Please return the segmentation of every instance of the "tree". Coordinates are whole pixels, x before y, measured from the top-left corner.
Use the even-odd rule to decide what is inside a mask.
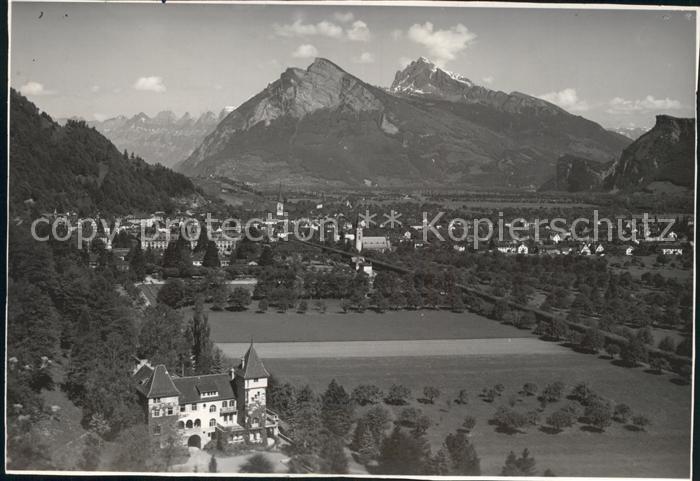
[[[271,462],[265,455],[261,454],[254,454],[247,459],[245,463],[241,466],[240,471],[242,473],[271,473],[275,471]]]
[[[535,475],[535,459],[531,457],[527,448],[523,450],[522,455],[518,457],[511,451],[506,459],[505,464],[502,469],[501,476],[531,476]]]
[[[267,245],[263,247],[258,260],[258,264],[261,266],[270,266],[274,264],[274,260],[272,248]]]
[[[632,414],[632,410],[627,404],[621,403],[615,406],[613,414],[613,420],[623,423],[627,423],[628,419]]]
[[[321,434],[323,427],[320,404],[316,395],[309,386],[306,386],[298,391],[295,402],[296,408],[290,421],[290,436],[294,442],[293,449],[296,454],[308,455],[317,453],[322,441]]]
[[[325,313],[327,310],[327,304],[321,299],[320,299],[315,302],[315,309],[320,313]]]
[[[407,407],[402,409],[399,413],[397,418],[397,422],[401,425],[408,427],[414,427],[418,418],[422,413],[421,410],[414,407]]]
[[[386,397],[385,402],[391,405],[401,405],[406,404],[411,394],[411,390],[402,385],[393,384],[390,388]]]
[[[211,309],[215,311],[221,311],[225,308],[227,301],[228,294],[228,290],[226,285],[222,284],[218,284],[211,289],[212,300],[212,304]]]
[[[218,247],[214,241],[210,241],[206,243],[206,248],[202,263],[202,267],[213,268],[217,268],[221,267],[221,263],[219,257]]]
[[[427,401],[431,404],[433,404],[435,399],[440,396],[440,390],[437,388],[433,386],[425,386],[423,392],[424,396]]]
[[[642,340],[638,337],[634,337],[627,342],[622,349],[621,356],[622,361],[629,367],[635,367],[641,362],[646,362],[648,355],[646,347]]]
[[[351,308],[352,304],[348,299],[341,299],[340,305],[343,312],[343,313],[347,313],[350,308]]]
[[[642,431],[645,431],[647,426],[651,425],[651,421],[645,416],[641,415],[636,415],[632,417],[632,422],[634,426],[638,429]]]
[[[571,427],[575,421],[575,416],[571,412],[561,409],[554,412],[546,419],[546,423],[551,426],[554,430],[559,431],[567,427]]]
[[[208,472],[213,473],[217,473],[218,471],[217,462],[215,457],[212,453],[209,463],[208,468]]]
[[[192,355],[194,362],[194,370],[195,374],[207,374],[211,373],[211,369],[212,353],[214,345],[210,337],[210,328],[208,324],[208,316],[204,310],[202,298],[198,298],[195,305],[195,311],[190,325],[189,332],[192,342]]]
[[[140,242],[137,242],[130,251],[128,255],[131,276],[134,280],[138,281],[142,281],[144,279],[146,272],[146,267],[145,258],[143,252],[141,248]]]
[[[297,310],[298,313],[303,314],[307,312],[308,308],[308,302],[304,299],[302,299],[299,303]]]
[[[384,433],[389,423],[389,412],[384,407],[377,405],[379,406],[374,406],[368,410],[362,418],[367,425],[368,429],[371,431],[378,446],[380,445],[384,435]]]
[[[533,383],[525,383],[522,389],[522,393],[527,396],[533,396],[537,393],[538,389],[537,385]]]
[[[605,349],[606,352],[610,358],[614,359],[619,355],[621,351],[619,345],[611,342],[611,343],[606,344]]]
[[[375,404],[381,401],[383,394],[381,390],[375,385],[368,385],[364,384],[356,387],[353,391],[351,397],[353,401],[361,406],[364,406],[368,404]]]
[[[664,351],[671,352],[675,352],[676,350],[676,346],[675,342],[671,337],[667,336],[666,336],[658,343],[658,348]]]
[[[670,364],[666,358],[661,356],[653,356],[649,361],[649,365],[652,370],[658,374],[662,373],[664,370],[669,371],[672,369]]]
[[[427,443],[423,437],[404,433],[398,426],[395,427],[390,436],[385,439],[382,445],[378,462],[378,472],[382,474],[413,475],[417,475],[424,474],[427,470],[430,459],[430,454]]]
[[[185,304],[183,302],[187,295],[185,284],[181,279],[173,279],[168,281],[159,289],[157,296],[157,301],[173,308],[178,308]]]
[[[550,403],[559,401],[563,395],[564,385],[562,382],[556,381],[556,382],[548,384],[542,391],[539,399],[544,403]]]
[[[324,442],[320,454],[322,460],[321,467],[322,472],[333,474],[347,474],[348,470],[348,461],[344,449],[344,445],[341,439],[334,436],[329,436]]]
[[[250,293],[247,289],[240,287],[236,287],[233,291],[229,297],[229,306],[232,310],[237,311],[241,311],[246,310],[251,303],[251,297]]]
[[[458,396],[456,402],[460,404],[464,405],[468,404],[468,394],[467,390],[463,389],[461,389],[458,394]]]
[[[377,458],[379,454],[379,447],[377,442],[367,421],[362,417],[358,422],[355,430],[353,439],[352,446],[357,452],[361,463],[366,464],[372,460]]]
[[[470,416],[466,416],[462,424],[462,428],[468,433],[472,431],[476,424],[476,421],[474,417]]]
[[[258,303],[258,307],[257,312],[260,313],[266,313],[269,307],[269,303],[267,299],[263,297]]]
[[[420,414],[416,419],[412,433],[416,435],[423,435],[432,424],[430,417],[424,414]]]
[[[595,328],[590,328],[586,330],[581,342],[581,347],[591,352],[596,353],[603,348],[605,342],[605,338],[603,334],[599,329]]]
[[[579,402],[583,405],[589,405],[593,401],[598,398],[594,391],[589,387],[587,383],[579,383],[571,390],[570,397]]]
[[[137,352],[140,358],[147,359],[156,364],[164,364],[171,373],[181,372],[184,368],[190,368],[190,359],[192,346],[184,334],[185,328],[185,321],[181,313],[163,304],[159,304],[154,307],[149,307],[145,309],[141,328],[138,339],[139,348]],[[170,332],[174,335],[164,336],[163,332]]]
[[[473,445],[463,433],[459,432],[455,434],[448,434],[444,442],[445,449],[447,450],[450,460],[450,474],[461,476],[478,476],[481,474],[480,469],[480,460]]]
[[[501,406],[497,410],[493,418],[494,423],[507,432],[519,432],[522,428],[528,424],[528,420],[527,416],[517,411]]]
[[[612,418],[612,409],[609,402],[598,398],[595,402],[593,402],[587,406],[584,412],[584,416],[589,424],[601,431],[611,424]]]
[[[347,435],[352,425],[353,408],[351,402],[350,397],[342,386],[333,379],[329,384],[327,389],[322,396],[321,415],[324,426],[329,432],[338,437],[341,438]]]

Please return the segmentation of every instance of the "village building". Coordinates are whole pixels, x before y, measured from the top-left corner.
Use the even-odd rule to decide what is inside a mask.
[[[146,362],[142,362],[133,374],[139,396],[146,414],[149,433],[155,437],[164,435],[173,430],[180,435],[183,445],[201,448],[211,440],[221,439],[225,443],[254,443],[267,444],[267,439],[278,435],[279,417],[266,407],[266,396],[269,374],[252,343],[238,365],[228,373],[178,377],[169,373],[164,365],[151,366]]]

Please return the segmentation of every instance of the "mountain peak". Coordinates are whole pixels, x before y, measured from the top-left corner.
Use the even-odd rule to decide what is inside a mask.
[[[421,57],[407,65],[403,70],[397,71],[394,81],[389,89],[394,92],[424,95],[426,94],[456,100],[462,97],[463,90],[471,88],[475,86],[468,78],[451,72],[440,67],[425,57]]]

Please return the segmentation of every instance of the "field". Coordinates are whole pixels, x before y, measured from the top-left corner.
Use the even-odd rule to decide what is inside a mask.
[[[470,312],[458,313],[433,310],[405,311],[388,311],[382,314],[369,311],[362,313],[350,312],[346,314],[341,313],[335,304],[329,301],[329,309],[324,315],[311,310],[304,314],[289,312],[282,314],[272,311],[262,314],[256,313],[254,306],[244,312],[207,311],[213,340],[218,343],[239,343],[250,342],[251,338],[258,342],[337,341],[460,339],[516,338],[534,337],[529,331],[515,329]]]
[[[497,475],[509,450],[517,451],[527,447],[536,459],[538,475],[548,468],[562,476],[689,477],[690,408],[691,387],[673,384],[669,375],[654,376],[637,369],[628,369],[614,366],[596,357],[563,350],[555,353],[495,355],[386,357],[306,359],[268,358],[265,364],[274,376],[297,385],[309,384],[321,393],[333,377],[349,390],[361,383],[374,383],[386,390],[392,383],[401,383],[411,388],[415,397],[420,397],[423,386],[434,385],[443,392],[434,405],[412,402],[430,416],[434,424],[428,431],[428,437],[434,450],[438,449],[446,434],[457,429],[466,415],[474,416],[478,422],[471,436],[480,457],[483,475]],[[633,410],[650,418],[653,424],[644,432],[634,432],[616,422],[602,433],[591,431],[579,424],[558,434],[550,434],[531,426],[524,435],[499,433],[488,422],[498,406],[507,403],[508,397],[517,393],[525,382],[535,382],[539,387],[559,379],[569,386],[585,381],[598,393],[615,401],[628,403]],[[490,387],[501,382],[507,390],[491,405],[476,396],[485,387]],[[464,406],[446,401],[454,399],[461,388],[469,391],[469,404]],[[523,398],[519,405],[526,411],[537,406],[533,397]],[[568,401],[560,401],[545,411],[544,418],[554,409]]]

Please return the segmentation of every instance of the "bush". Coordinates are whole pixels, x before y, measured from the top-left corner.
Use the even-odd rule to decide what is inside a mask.
[[[463,389],[461,389],[458,394],[456,401],[459,404],[465,405],[468,404],[468,394],[467,390]]]
[[[515,410],[500,406],[494,415],[493,420],[499,427],[507,431],[514,432],[518,432],[522,428],[528,424],[528,419],[526,415]]]
[[[399,413],[397,417],[397,423],[404,426],[409,427],[414,427],[418,419],[422,414],[421,410],[413,407],[407,407],[402,409]]]
[[[545,403],[550,403],[559,401],[562,398],[565,385],[561,382],[557,381],[546,386],[542,391],[539,399]]]
[[[466,416],[462,424],[462,428],[469,432],[475,427],[476,423],[476,421],[474,417],[470,416]]]
[[[636,337],[629,340],[629,341],[623,348],[621,354],[622,361],[629,367],[634,367],[642,362],[646,362],[648,355],[646,346],[640,338]]]
[[[274,472],[273,466],[271,462],[267,457],[262,454],[254,454],[248,458],[246,462],[241,466],[240,471],[242,473],[270,473]]]
[[[610,343],[606,344],[605,349],[606,353],[613,359],[619,355],[621,351],[621,350],[618,344],[613,343]]]

